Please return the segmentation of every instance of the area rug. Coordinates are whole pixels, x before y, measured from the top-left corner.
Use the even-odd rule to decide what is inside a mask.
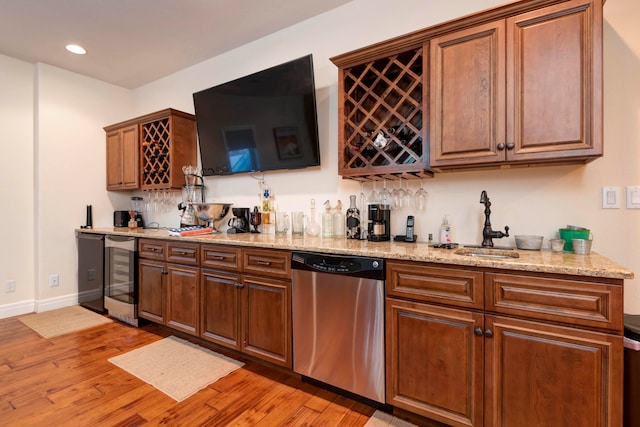
[[[46,339],[86,329],[113,322],[111,319],[77,305],[58,309],[19,317],[20,321]]]
[[[179,402],[184,400],[210,384],[243,366],[245,364],[232,359],[174,336],[170,336],[156,342],[109,359],[110,362],[144,381]]]
[[[389,426],[396,427],[417,427],[411,423],[379,410],[377,410],[368,421],[364,427],[385,427]]]

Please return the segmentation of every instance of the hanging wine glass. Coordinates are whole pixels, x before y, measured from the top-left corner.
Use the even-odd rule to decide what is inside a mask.
[[[413,207],[414,194],[410,188],[408,182],[404,181],[406,182],[406,188],[404,189],[403,198],[403,205],[405,208],[409,208]]]
[[[360,182],[361,186],[361,191],[358,197],[358,201],[357,204],[361,214],[365,211],[367,199],[365,194],[364,191],[364,182],[362,181]]]
[[[391,201],[391,192],[387,189],[386,184],[386,178],[384,178],[383,181],[383,188],[380,193],[379,198],[380,196],[380,203],[384,205],[389,205],[390,207]]]
[[[415,208],[420,211],[422,211],[426,210],[428,195],[428,194],[423,188],[423,181],[421,178],[420,182],[420,186],[419,190],[415,193],[414,198]]]
[[[406,192],[402,187],[402,178],[401,176],[399,180],[399,184],[398,188],[394,189],[392,193],[393,199],[393,203],[396,209],[401,209],[407,206],[405,202],[406,200]]]
[[[377,181],[373,180],[373,189],[368,199],[371,203],[377,203],[379,200],[379,195],[376,190],[376,182]]]

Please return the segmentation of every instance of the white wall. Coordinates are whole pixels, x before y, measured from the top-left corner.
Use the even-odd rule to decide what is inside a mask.
[[[34,255],[34,208],[33,121],[33,71],[29,64],[0,54],[0,113],[3,128],[0,139],[0,148],[2,152],[0,159],[0,198],[2,205],[0,212],[0,222],[4,228],[0,242],[0,307],[5,307],[12,315],[24,311],[25,307],[20,302],[33,300],[35,290],[33,261]],[[15,293],[5,293],[6,281],[15,281]]]
[[[337,174],[337,69],[328,59],[339,54],[501,3],[488,0],[461,0],[454,2],[415,0],[397,0],[391,12],[387,0],[355,0],[342,7],[219,56],[132,91],[127,90],[44,65],[35,66],[0,56],[0,111],[6,120],[2,143],[4,153],[11,153],[15,160],[2,155],[0,196],[5,206],[1,218],[4,224],[24,224],[5,230],[0,247],[0,318],[30,306],[42,310],[69,303],[75,296],[77,267],[73,229],[84,223],[85,204],[93,204],[95,226],[111,226],[113,209],[128,209],[129,192],[106,192],[103,126],[168,107],[193,112],[192,93],[312,52],[314,56],[321,144],[322,167],[305,170],[267,173],[265,178],[277,194],[281,209],[306,209],[310,198],[348,201],[348,195],[360,193],[360,184],[340,179]],[[487,190],[492,201],[492,223],[496,229],[509,224],[513,234],[541,234],[550,239],[558,228],[570,223],[591,227],[595,236],[593,249],[640,274],[640,210],[601,210],[601,187],[640,185],[640,26],[640,4],[635,0],[615,0],[605,4],[604,56],[605,60],[605,156],[585,166],[568,166],[440,174],[424,183],[431,196],[427,213],[416,213],[416,231],[421,239],[437,231],[444,214],[450,215],[458,242],[479,243],[484,210],[479,203],[480,190]],[[206,179],[208,201],[230,201],[239,206],[253,206],[257,201],[258,181],[247,175]],[[640,278],[628,281],[625,291],[625,312],[640,314]],[[178,210],[149,218],[167,226],[178,225]],[[392,233],[401,233],[408,210],[392,213]],[[18,289],[13,294],[4,294],[4,283],[14,278]],[[48,287],[49,274],[60,274],[60,287]],[[498,243],[513,245],[513,237]]]

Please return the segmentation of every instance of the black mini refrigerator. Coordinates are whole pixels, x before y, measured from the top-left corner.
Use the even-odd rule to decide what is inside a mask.
[[[104,244],[105,236],[101,234],[81,233],[77,233],[78,261],[78,301],[81,306],[99,313],[105,313],[104,296]]]

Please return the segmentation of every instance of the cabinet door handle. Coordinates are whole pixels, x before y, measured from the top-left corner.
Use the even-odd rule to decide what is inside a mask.
[[[497,145],[497,149],[500,151],[501,151],[505,149],[505,145],[504,143],[500,143]]]
[[[243,288],[244,286],[244,284],[242,283],[237,282],[236,284],[235,282],[235,287],[238,288]]]
[[[491,338],[493,337],[493,333],[492,330],[488,329],[486,329],[484,333],[484,334],[487,338]]]
[[[165,270],[163,269],[161,273],[161,274],[168,275],[169,271],[168,273],[168,270]]]
[[[507,150],[511,150],[514,149],[515,145],[514,143],[507,143],[506,146]]]
[[[474,329],[474,334],[477,336],[482,336],[483,334],[482,328],[478,327]]]

